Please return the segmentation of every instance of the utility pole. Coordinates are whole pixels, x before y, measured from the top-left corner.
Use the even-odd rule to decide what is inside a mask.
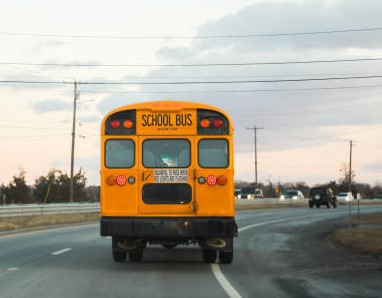
[[[73,111],[72,131],[72,136],[71,155],[71,160],[70,179],[70,196],[69,201],[72,203],[74,200],[74,180],[73,176],[74,168],[74,158],[75,138],[76,116],[76,109],[77,101],[79,94],[77,91],[77,81],[74,81],[74,92]]]
[[[255,187],[256,187],[258,182],[257,167],[257,130],[260,129],[264,129],[264,127],[258,127],[255,125],[252,127],[246,129],[250,129],[254,130],[254,145],[255,163]]]
[[[353,142],[351,139],[349,142],[350,148],[350,152],[349,169],[349,178],[348,183],[349,183],[348,187],[350,193],[351,192],[352,176],[352,152]]]

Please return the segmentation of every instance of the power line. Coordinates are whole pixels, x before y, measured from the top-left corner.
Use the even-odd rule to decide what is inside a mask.
[[[187,81],[153,82],[112,82],[108,81],[83,82],[76,82],[80,85],[180,85],[203,84],[235,84],[258,83],[272,83],[295,82],[320,81],[344,80],[367,79],[382,78],[382,75],[372,75],[368,76],[354,76],[336,77],[314,78],[287,79],[258,80],[244,80],[222,81]],[[0,83],[19,84],[73,84],[73,82],[57,81],[38,81],[16,80],[0,80]]]
[[[169,40],[176,40],[193,39],[197,40],[208,39],[225,39],[229,38],[234,39],[238,39],[260,37],[277,37],[288,36],[311,35],[316,35],[339,34],[345,33],[364,32],[378,31],[382,30],[382,27],[374,27],[370,28],[346,29],[312,31],[292,32],[261,33],[230,35],[210,35],[188,36],[134,36],[100,35],[75,35],[53,34],[26,33],[8,32],[0,32],[0,35],[17,36],[44,37],[68,38],[85,39],[124,39],[133,40],[152,39],[156,40],[161,39],[168,41]]]
[[[352,89],[375,88],[380,88],[382,87],[381,83],[377,85],[363,85],[347,86],[325,87],[300,88],[279,88],[267,89],[261,88],[263,89],[229,90],[217,90],[195,91],[82,91],[85,95],[86,93],[91,94],[103,93],[114,94],[191,94],[226,93],[244,93],[267,92],[276,92],[299,91],[308,91],[331,90],[341,90]]]
[[[373,61],[378,61],[382,60],[382,57],[375,58],[367,58],[345,59],[319,60],[297,61],[290,61],[268,62],[254,62],[232,63],[204,63],[182,64],[143,64],[139,63],[133,64],[109,64],[87,63],[38,63],[16,62],[0,62],[0,65],[8,65],[31,66],[44,66],[67,67],[208,67],[231,66],[251,66],[274,65],[282,65],[305,64],[332,63],[356,62]]]
[[[322,87],[296,88],[276,88],[268,89],[270,88],[252,89],[247,89],[225,90],[215,90],[193,91],[186,90],[180,91],[118,91],[102,90],[104,91],[96,90],[82,90],[81,93],[84,94],[101,94],[105,93],[110,94],[201,94],[224,93],[245,93],[268,92],[278,92],[301,91],[323,91],[327,90],[329,91],[334,90],[359,89],[382,88],[382,84],[375,85],[360,85],[344,86]],[[34,89],[36,88],[27,91],[37,91],[46,90],[45,88],[41,89]],[[55,82],[55,84],[61,84],[64,82]],[[23,80],[18,83],[22,84]],[[6,80],[2,82],[7,82]]]

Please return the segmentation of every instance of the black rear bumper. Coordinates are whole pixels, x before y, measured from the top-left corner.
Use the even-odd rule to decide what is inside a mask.
[[[150,238],[201,238],[218,237],[231,238],[237,235],[237,226],[233,217],[147,217],[101,217],[100,226],[100,232],[101,236],[139,237]]]

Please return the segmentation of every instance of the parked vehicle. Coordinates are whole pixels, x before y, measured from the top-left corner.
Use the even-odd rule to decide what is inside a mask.
[[[329,187],[315,187],[310,189],[309,196],[309,207],[312,208],[315,206],[319,209],[321,205],[326,205],[329,209],[332,205],[335,209],[337,206],[337,199],[334,195],[332,189]]]

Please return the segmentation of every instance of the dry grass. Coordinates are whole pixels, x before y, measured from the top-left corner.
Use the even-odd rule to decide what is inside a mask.
[[[333,242],[344,247],[360,252],[382,255],[382,213],[378,213],[376,214],[366,215],[349,220],[345,220],[340,223],[342,227],[331,234],[328,239]]]
[[[77,214],[68,214],[46,215],[31,216],[17,217],[4,217],[0,218],[0,231],[10,231],[30,228],[46,226],[54,226],[66,224],[95,221],[99,220],[100,216],[99,213],[79,213]]]

